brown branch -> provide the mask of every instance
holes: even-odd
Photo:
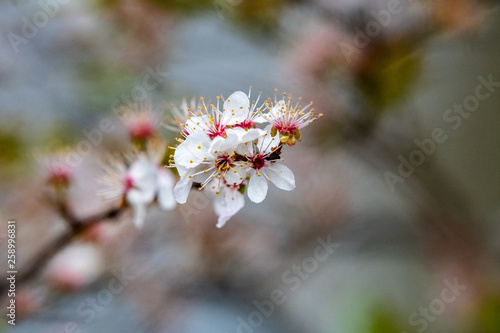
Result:
[[[83,219],[79,219],[72,214],[64,203],[59,201],[57,206],[60,214],[68,224],[69,229],[60,235],[45,247],[25,265],[26,269],[16,276],[16,285],[18,286],[22,283],[26,282],[37,276],[39,273],[46,265],[57,253],[68,245],[80,235],[95,225],[105,220],[110,220],[118,218],[125,209],[125,206],[121,206]],[[0,295],[5,295],[9,285],[5,277],[0,279]]]

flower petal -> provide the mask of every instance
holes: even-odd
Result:
[[[247,177],[247,173],[248,167],[241,163],[244,166],[240,166],[240,164],[237,164],[233,167],[228,170],[224,177],[224,178],[228,185],[238,185],[242,183],[245,179]]]
[[[245,132],[240,138],[240,142],[243,143],[255,140],[259,138],[264,137],[267,133],[267,132],[258,128],[254,128],[256,129],[250,129],[246,131]]]
[[[266,131],[258,128],[254,128],[246,130],[240,127],[235,127],[237,128],[229,129],[227,132],[235,133],[237,136],[240,143],[244,143],[255,140],[264,136],[269,132]]]
[[[141,155],[130,167],[128,171],[128,175],[133,179],[133,188],[128,191],[127,196],[128,201],[130,196],[132,201],[143,201],[149,203],[153,201],[155,195],[157,178],[156,169],[149,161],[146,157]]]
[[[189,169],[181,165],[176,165],[176,168],[178,173],[180,177],[184,176]]]
[[[295,179],[292,171],[283,164],[273,164],[270,166],[265,168],[265,171],[263,171],[269,179],[271,183],[273,183],[277,187],[283,190],[290,191],[295,188]]]
[[[253,144],[240,144],[236,147],[235,151],[237,154],[242,155],[248,154],[249,155],[253,155],[254,150],[253,149]]]
[[[126,197],[127,201],[132,207],[134,211],[134,223],[137,227],[141,227],[143,224],[146,216],[147,210],[147,206],[151,203],[152,199],[145,196],[144,197],[144,193],[137,189],[133,189],[128,191]],[[154,199],[154,194],[153,197]]]
[[[234,125],[243,121],[248,118],[249,108],[250,105],[248,97],[244,92],[238,91],[230,95],[224,103],[223,110],[222,123],[226,125]]]
[[[182,143],[177,146],[175,150],[174,157],[175,164],[188,168],[194,167],[198,165],[203,161],[205,157],[208,157],[208,148],[211,143],[211,141],[206,134],[197,132],[190,135]]]
[[[278,136],[272,137],[271,132],[270,134],[271,128],[271,126],[267,126],[266,129],[266,135],[259,138],[257,145],[261,150],[260,152],[264,154],[268,154],[273,152],[279,145],[280,141]]]
[[[179,203],[182,204],[186,202],[192,186],[193,182],[191,178],[189,178],[190,173],[188,173],[182,177],[181,178],[177,183],[174,188],[173,192],[175,200]]]
[[[250,179],[247,192],[250,200],[256,203],[262,202],[265,198],[267,194],[268,186],[268,182],[264,176],[260,173],[254,171]]]
[[[191,117],[186,120],[184,129],[191,135],[197,133],[201,133],[205,129],[209,128],[210,126],[209,119],[207,115],[203,115],[201,116],[195,116]]]
[[[159,205],[162,209],[167,210],[171,210],[176,207],[176,202],[173,194],[174,180],[173,175],[169,172],[163,169],[158,169],[158,192],[157,197]]]
[[[215,212],[218,216],[217,228],[223,227],[229,219],[239,211],[244,205],[244,197],[239,191],[235,189],[231,189],[227,188],[219,194],[214,201],[213,207]]]
[[[208,151],[212,154],[219,154],[223,152],[230,154],[236,149],[240,142],[238,135],[232,130],[226,130],[227,137],[225,139],[221,137],[216,137],[212,142]]]
[[[134,203],[132,205],[134,212],[134,224],[135,224],[137,228],[141,228],[143,225],[146,217],[147,211],[147,205],[144,203]]]
[[[269,110],[269,114],[273,117],[271,118],[276,118],[284,115],[285,112],[287,108],[285,100],[281,100],[277,102],[271,110]]]
[[[264,117],[260,115],[259,115],[253,118],[253,120],[254,123],[265,123],[269,122],[269,119],[265,119],[269,117]]]

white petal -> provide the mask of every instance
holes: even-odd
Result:
[[[175,150],[174,157],[175,164],[178,166],[182,166],[187,168],[192,166],[190,162],[194,159],[194,154],[193,156],[191,145],[192,141],[188,141],[187,138],[185,141],[177,146]],[[188,136],[189,137],[192,135]]]
[[[176,202],[173,194],[174,180],[173,175],[169,172],[163,169],[159,169],[158,172],[158,194],[157,194],[159,206],[165,210],[171,210],[176,207]]]
[[[181,165],[176,165],[176,168],[180,177],[184,176],[189,169],[188,168]]]
[[[148,204],[152,202],[154,198],[154,192],[151,198],[150,192],[146,193],[144,192],[139,189],[135,188],[132,188],[127,192],[126,197],[127,202],[132,205],[142,203]]]
[[[265,123],[269,122],[269,117],[266,118],[260,115],[259,115],[254,118],[253,117],[253,122],[256,123]]]
[[[286,102],[283,100],[281,100],[275,104],[273,108],[269,111],[269,114],[272,115],[272,118],[275,118],[283,116],[285,112],[286,108]]]
[[[253,128],[246,130],[240,127],[235,127],[237,128],[230,129],[225,132],[228,132],[235,133],[238,137],[240,143],[243,143],[255,140],[267,134],[267,131],[257,128]]]
[[[238,135],[232,130],[226,130],[227,138],[225,139],[221,137],[216,137],[212,142],[208,151],[212,154],[216,154],[216,150],[218,155],[223,152],[230,154],[236,149],[240,142]]]
[[[267,194],[268,186],[268,182],[266,178],[261,173],[254,171],[249,181],[247,193],[250,200],[256,203],[262,202],[265,198]],[[261,176],[258,175],[261,174]]]
[[[145,218],[146,218],[147,208],[146,204],[142,203],[136,203],[132,205],[134,212],[134,223],[136,227],[141,228],[143,226]]]
[[[266,175],[275,186],[283,190],[290,191],[295,188],[295,179],[292,171],[288,168],[282,164],[273,164],[270,166],[263,169]]]
[[[133,187],[127,194],[127,200],[130,197],[132,201],[142,201],[150,203],[154,198],[156,190],[156,186],[157,179],[156,168],[144,156],[140,156],[138,160],[133,163],[130,167],[128,171],[128,175],[133,179]]]
[[[277,135],[274,137],[272,137],[270,131],[271,127],[269,125],[268,128],[267,135],[263,136],[264,137],[259,138],[257,146],[261,149],[261,153],[266,154],[270,153],[276,149],[280,143],[279,136]]]
[[[206,129],[210,127],[209,119],[207,115],[204,115],[200,116],[191,117],[185,123],[188,129],[189,134],[199,133],[203,133],[203,129]],[[193,110],[191,111],[195,111],[197,110]]]
[[[228,185],[238,185],[242,183],[245,179],[247,177],[247,173],[248,167],[241,163],[244,166],[240,166],[240,164],[236,164],[235,166],[229,169],[225,175],[225,179]],[[239,162],[234,162],[237,163]]]
[[[138,157],[138,159],[134,162],[133,162],[128,171],[129,175],[135,180],[147,179],[151,177],[151,174],[154,174],[155,167],[153,165],[145,156],[142,155]]]
[[[264,137],[267,133],[266,131],[256,128],[254,129],[249,129],[240,139],[241,142],[243,143],[255,140],[259,138]]]
[[[236,153],[240,155],[246,155],[244,154],[253,155],[253,144],[246,144],[248,145],[243,144],[239,144],[235,150]]]
[[[219,228],[223,227],[227,221],[241,209],[244,205],[244,196],[239,192],[235,189],[224,189],[216,198],[213,205],[215,213],[218,215],[218,222],[216,226]]]
[[[236,134],[239,140],[241,141],[241,139],[247,132],[246,130],[240,127],[234,127],[236,128],[231,128],[226,130],[226,133],[231,133]]]
[[[224,110],[222,119],[222,123],[226,125],[234,125],[243,121],[248,118],[249,108],[249,100],[247,95],[244,92],[238,91],[229,96],[227,100],[225,101],[223,106]]]
[[[193,182],[191,178],[189,178],[189,173],[185,175],[184,175],[177,183],[174,188],[173,192],[174,196],[175,199],[178,203],[183,204],[186,202],[191,189],[192,185]]]
[[[205,133],[195,133],[190,135],[175,149],[174,158],[175,164],[188,168],[194,167],[201,163],[208,154],[208,148],[212,142]]]

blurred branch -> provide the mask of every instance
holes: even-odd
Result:
[[[63,219],[65,220],[70,228],[44,247],[25,265],[26,269],[16,276],[16,285],[18,286],[36,277],[39,273],[56,254],[68,245],[80,235],[95,225],[106,220],[113,220],[119,217],[126,207],[122,205],[104,212],[100,213],[81,219],[77,218],[68,208],[64,202],[58,200],[57,203],[58,210]],[[3,292],[8,289],[8,282],[4,276],[0,285],[0,295],[7,295]]]

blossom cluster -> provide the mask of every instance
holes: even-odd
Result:
[[[251,89],[248,95],[240,91],[233,93],[227,100],[219,95],[215,104],[206,105],[202,97],[200,104],[183,102],[180,107],[173,110],[173,121],[164,125],[169,129],[180,130],[181,134],[174,152],[170,157],[169,166],[176,169],[180,178],[176,183],[175,174],[164,167],[168,144],[159,132],[162,117],[145,104],[124,107],[119,113],[132,145],[127,153],[110,155],[102,165],[103,174],[98,181],[103,187],[98,193],[107,200],[117,200],[120,208],[132,207],[134,214],[134,222],[139,228],[144,222],[149,206],[156,203],[164,210],[173,210],[178,203],[186,203],[191,189],[196,187],[213,197],[213,206],[218,218],[217,226],[221,227],[245,205],[245,193],[252,202],[259,203],[265,200],[270,182],[281,190],[290,191],[295,188],[294,173],[283,163],[282,152],[285,146],[294,146],[301,138],[301,129],[323,115],[315,115],[312,102],[304,107],[300,105],[300,98],[294,102],[291,95],[284,94],[282,99],[267,99],[258,106],[261,95],[251,103]],[[39,159],[45,170],[47,183],[56,189],[57,201],[64,203],[66,190],[70,184],[76,170],[65,162],[68,158],[67,153],[63,152]]]
[[[171,157],[170,166],[177,168],[180,178],[174,188],[174,199],[181,204],[185,203],[193,185],[214,195],[214,209],[218,217],[217,227],[221,227],[244,206],[244,193],[252,202],[259,203],[265,199],[270,182],[281,190],[290,191],[295,188],[294,173],[283,163],[282,150],[285,146],[294,146],[296,142],[301,140],[301,129],[323,115],[315,115],[311,103],[304,107],[300,106],[300,98],[295,103],[290,95],[284,94],[282,99],[267,99],[258,107],[259,97],[255,102],[250,101],[251,90],[248,95],[238,90],[226,99],[218,95],[216,104],[206,105],[202,97],[200,105],[193,110],[185,105],[185,120],[179,123],[182,138],[177,139],[180,143],[175,147],[175,152]]]
[[[134,222],[136,226],[141,227],[146,217],[148,207],[156,201],[161,209],[169,211],[176,207],[176,203],[173,197],[173,187],[175,183],[175,176],[163,167],[162,162],[167,150],[167,142],[158,134],[159,118],[148,105],[142,104],[134,108],[125,108],[121,113],[121,118],[128,132],[131,142],[136,145],[132,151],[124,156],[111,156],[103,163],[104,175],[98,180],[104,187],[99,193],[107,200],[121,199],[121,204],[132,207],[134,211]]]

